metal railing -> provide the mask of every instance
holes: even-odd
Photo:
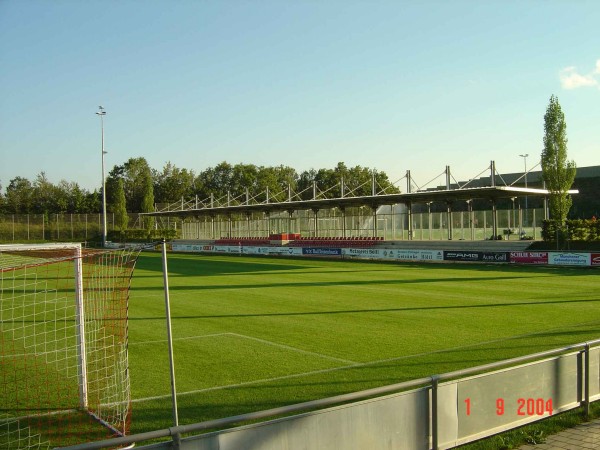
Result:
[[[592,396],[590,386],[590,348],[600,344],[600,339],[591,341],[492,363],[400,383],[287,406],[192,424],[179,426],[112,439],[66,447],[62,450],[90,450],[142,442],[149,440],[170,437],[172,442],[166,442],[164,448],[179,448],[182,444],[181,435],[186,434],[227,427],[235,424],[303,412],[312,411],[344,403],[361,401],[414,388],[429,389],[430,395],[431,421],[429,427],[429,439],[432,449],[449,448],[455,446],[447,443],[442,446],[439,441],[440,433],[440,406],[438,393],[442,382],[452,380],[459,382],[471,380],[461,377],[488,374],[493,370],[528,362],[535,364],[544,358],[555,357],[551,363],[571,352],[577,352],[576,357],[584,360],[577,359],[576,379],[567,381],[582,389],[580,400],[555,409],[560,412],[580,406],[584,407],[585,414],[589,416],[589,409]],[[524,424],[522,419],[517,425],[511,425],[479,431],[473,438],[465,437],[459,439],[461,445],[465,443],[498,433]],[[508,372],[528,366],[526,365],[504,369]],[[599,380],[595,380],[594,389],[598,390]],[[543,417],[531,418],[530,423]],[[596,365],[600,365],[597,360],[593,369],[597,371]],[[286,419],[297,417],[291,416]],[[599,391],[596,396],[600,396]]]

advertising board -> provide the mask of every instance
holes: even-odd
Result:
[[[343,255],[353,257],[365,259],[375,259],[401,261],[443,261],[443,251],[427,250],[385,249],[365,249],[345,248],[341,250]]]
[[[213,245],[186,244],[182,244],[172,243],[172,251],[183,252],[209,252],[213,251]]]
[[[549,252],[549,264],[554,265],[582,266],[591,266],[591,253],[561,252]]]
[[[471,262],[503,263],[508,263],[510,259],[510,255],[509,252],[498,252],[488,251],[484,252],[476,251],[444,251],[444,260],[450,261]]]
[[[591,265],[594,266],[600,266],[600,253],[592,253],[591,256]]]
[[[272,255],[291,256],[300,256],[304,253],[302,253],[302,248],[298,247],[269,247],[268,250],[268,254]]]
[[[521,252],[510,252],[510,263],[529,264],[548,264],[548,252],[532,252],[525,251]]]
[[[449,261],[454,261],[469,262],[480,261],[480,252],[472,251],[444,251],[444,257],[443,255],[444,260]]]
[[[342,250],[342,254],[346,256],[361,258],[366,259],[378,259],[382,258],[384,251],[380,251],[379,249],[363,248],[344,248],[340,250]]]
[[[310,247],[306,248],[302,248],[302,255],[319,256],[341,256],[342,252],[340,248],[321,248],[317,247],[315,248]]]

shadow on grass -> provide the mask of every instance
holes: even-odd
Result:
[[[403,279],[385,279],[351,280],[347,279],[332,281],[280,282],[244,284],[226,284],[188,285],[184,286],[172,285],[168,288],[172,291],[183,290],[216,290],[286,288],[349,286],[392,285],[419,284],[442,283],[478,283],[488,281],[522,280],[524,276],[499,276],[497,277],[476,277],[425,278]],[[130,290],[164,290],[162,285],[144,286],[138,287],[132,286]]]
[[[520,306],[545,306],[553,304],[586,303],[600,303],[600,299],[589,299],[585,300],[558,300],[534,302],[519,302],[488,304],[464,305],[415,307],[372,309],[362,309],[327,311],[295,312],[267,313],[245,314],[193,315],[195,316],[179,316],[175,315],[171,316],[172,320],[188,320],[203,319],[226,318],[270,317],[275,317],[310,316],[356,314],[368,314],[388,312],[422,311],[441,310],[495,308],[500,308]],[[164,317],[130,317],[129,320],[133,321],[150,320],[164,320]]]
[[[191,254],[187,255],[168,255],[168,264],[169,272],[184,275],[204,275],[251,274],[257,272],[265,272],[316,269],[325,269],[332,266],[339,267],[348,267],[359,265],[369,267],[378,266],[385,270],[400,270],[409,268],[427,271],[449,270],[460,271],[486,271],[515,273],[556,274],[573,276],[588,275],[590,270],[599,270],[592,267],[568,267],[540,265],[516,265],[501,263],[494,264],[479,262],[475,263],[437,262],[429,262],[417,263],[413,262],[348,259],[297,257],[287,257],[281,258],[272,256],[248,255],[207,255]],[[162,262],[160,254],[141,254],[138,260],[136,268],[143,270],[162,272]],[[346,270],[319,270],[319,273],[338,273]],[[347,270],[349,272],[365,272],[370,270],[366,269]],[[376,272],[381,269],[371,269]]]

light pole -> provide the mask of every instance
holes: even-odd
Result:
[[[527,160],[528,154],[520,154],[519,156],[523,158],[524,160],[524,174],[525,188],[527,188]],[[526,223],[528,207],[528,198],[526,194],[525,199],[525,215],[523,221],[525,225]]]
[[[103,224],[102,229],[102,248],[106,247],[107,230],[106,207],[106,199],[105,176],[105,156],[106,152],[104,149],[104,137],[103,118],[106,114],[106,112],[102,106],[99,106],[99,110],[95,113],[101,118],[101,145],[102,167],[102,220]]]

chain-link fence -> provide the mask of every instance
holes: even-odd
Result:
[[[100,239],[102,230],[102,214],[25,214],[21,215],[13,214],[0,215],[0,242],[30,242],[53,241],[74,241],[81,242]],[[129,228],[145,228],[145,223],[141,218],[141,214],[129,214]],[[107,213],[107,233],[118,230],[115,224],[115,216],[111,213]],[[171,226],[177,226],[177,222],[173,221]]]

